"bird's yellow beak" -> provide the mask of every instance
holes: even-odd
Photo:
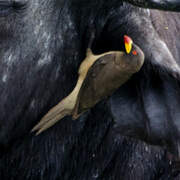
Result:
[[[129,54],[130,53],[132,49],[132,45],[133,41],[132,40],[129,36],[125,35],[124,36],[124,41],[126,53]]]

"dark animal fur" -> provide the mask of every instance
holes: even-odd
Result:
[[[7,180],[47,180],[53,180],[57,179],[70,180],[114,179],[129,180],[154,180],[159,179],[166,180],[172,178],[171,165],[166,157],[166,152],[158,147],[150,146],[139,141],[127,139],[119,135],[122,133],[143,139],[149,142],[159,144],[162,138],[166,139],[168,132],[171,136],[170,141],[176,140],[178,127],[179,93],[175,90],[179,90],[178,79],[175,72],[163,64],[166,59],[166,52],[159,54],[165,58],[160,64],[154,55],[161,50],[157,45],[152,49],[152,44],[156,45],[156,40],[159,38],[167,44],[175,59],[179,61],[179,33],[178,14],[153,11],[148,15],[146,10],[138,9],[126,4],[122,6],[122,2],[102,0],[96,1],[74,0],[68,1],[38,0],[28,2],[23,11],[12,12],[8,15],[3,15],[0,20],[0,98],[0,180]],[[72,121],[69,116],[65,118],[55,126],[49,129],[39,136],[35,136],[29,132],[33,127],[47,111],[69,93],[73,88],[77,79],[78,66],[84,58],[92,28],[96,33],[93,45],[93,51],[97,53],[109,50],[122,50],[123,46],[122,36],[127,33],[144,51],[146,56],[146,62],[142,71],[132,78],[127,84],[122,87],[108,100],[100,103],[77,121]],[[152,116],[160,106],[164,112],[160,113],[158,122],[163,122],[165,112],[170,126],[163,126],[159,125],[151,127]],[[165,30],[157,22],[156,13],[163,23],[169,23],[169,30]],[[155,34],[155,39],[148,39],[153,30]],[[137,20],[130,17],[131,13],[137,14]],[[140,24],[138,20],[144,20]],[[160,138],[155,142],[156,137]],[[153,42],[150,47],[149,42]],[[153,97],[154,101],[150,104]]]

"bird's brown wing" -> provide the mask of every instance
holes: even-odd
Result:
[[[144,57],[143,53],[139,56],[135,56],[124,54],[125,53],[119,51],[108,54],[107,54],[101,57],[91,66],[83,83],[78,94],[76,104],[72,114],[74,119],[78,118],[81,114],[91,108],[101,100],[104,99],[109,96],[117,89],[123,84],[135,73],[141,68],[144,61]]]
[[[111,72],[112,75],[113,68],[112,64],[114,63],[115,55],[115,53],[112,54],[109,54],[101,57],[95,62],[89,70],[85,79],[82,85],[78,95],[75,107],[73,113],[73,117],[74,119],[78,118],[80,114],[92,107],[103,98],[106,94],[106,90],[104,89],[103,84],[106,80]],[[101,86],[102,84],[102,87],[99,86]]]

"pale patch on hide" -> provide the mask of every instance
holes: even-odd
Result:
[[[11,66],[15,60],[17,56],[18,55],[14,56],[11,51],[7,51],[3,59],[5,59],[6,64],[9,66]]]
[[[50,33],[44,32],[42,38],[46,39],[45,40],[44,44],[44,48],[47,49],[49,48],[49,44],[50,44],[51,37]]]
[[[34,30],[34,34],[38,35],[40,32],[40,30],[43,24],[42,20],[40,20],[40,23],[35,26]]]
[[[61,68],[59,64],[58,66],[55,74],[55,78],[58,79],[60,74],[60,70]]]
[[[150,17],[151,13],[152,12],[148,9],[146,9],[147,16]]]
[[[40,66],[40,67],[48,64],[51,63],[52,59],[51,54],[46,53],[44,56],[45,57],[40,58],[37,65]]]
[[[7,74],[4,74],[2,78],[2,82],[5,82],[3,83],[7,82],[7,76],[8,78]]]
[[[31,102],[30,106],[33,110],[35,107],[35,102],[36,102],[34,98]]]

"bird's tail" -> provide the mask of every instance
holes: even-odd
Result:
[[[32,132],[37,131],[36,134],[36,135],[40,135],[39,134],[52,126],[60,120],[67,115],[71,115],[75,104],[73,94],[71,94],[65,98],[59,103],[56,106],[49,110],[49,111],[40,121],[32,130]]]

